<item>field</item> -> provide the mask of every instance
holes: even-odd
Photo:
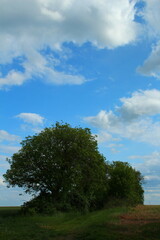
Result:
[[[138,206],[135,208],[111,208],[86,214],[74,213],[58,213],[52,216],[42,216],[38,215],[34,216],[24,216],[19,213],[19,207],[0,207],[0,240],[63,240],[143,240],[160,240],[160,206]]]

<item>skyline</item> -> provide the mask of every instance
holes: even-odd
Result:
[[[160,93],[159,85],[160,75],[160,31],[159,20],[160,2],[156,0],[83,0],[79,1],[73,0],[31,0],[0,0],[0,117],[1,121],[0,136],[0,187],[1,191],[0,206],[21,204],[30,196],[20,195],[23,190],[16,188],[8,189],[3,181],[3,175],[9,167],[5,159],[20,149],[20,143],[25,137],[38,133],[45,127],[49,127],[57,121],[67,122],[72,126],[88,127],[97,137],[100,152],[110,161],[127,161],[144,175],[145,181],[145,204],[160,204]]]

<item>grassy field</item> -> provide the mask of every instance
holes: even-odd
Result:
[[[135,208],[112,208],[94,212],[83,215],[79,213],[58,213],[53,216],[23,216],[19,214],[19,208],[15,207],[0,207],[0,240],[53,240],[51,239],[60,240],[143,240],[160,240],[160,206],[138,206]]]

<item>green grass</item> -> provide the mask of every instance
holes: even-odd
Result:
[[[58,213],[52,216],[42,216],[38,215],[34,216],[23,216],[19,214],[19,208],[15,207],[0,207],[0,240],[64,240],[133,240],[160,240],[160,206],[140,206],[134,209],[124,208],[111,208],[86,214],[74,213]]]

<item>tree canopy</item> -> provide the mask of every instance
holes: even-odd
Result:
[[[101,201],[100,198],[106,190],[106,171],[105,158],[99,153],[96,139],[91,133],[90,129],[87,128],[83,129],[79,127],[72,128],[69,124],[61,124],[57,122],[52,128],[45,128],[42,132],[37,135],[27,137],[22,143],[22,147],[18,153],[13,154],[12,158],[9,160],[10,168],[4,176],[11,187],[16,185],[24,188],[26,192],[39,194],[39,196],[50,196],[55,204],[56,205],[60,204],[62,208],[69,205],[73,207],[82,208],[89,208],[97,204],[96,201]]]
[[[110,198],[114,198],[123,200],[123,199],[129,203],[130,204],[143,204],[144,199],[143,194],[144,192],[142,187],[143,181],[143,177],[140,172],[136,170],[129,165],[129,163],[125,162],[115,161],[108,165],[107,171],[108,177],[109,190],[108,194]]]
[[[10,167],[4,175],[4,177],[9,186],[16,186],[24,188],[25,192],[29,193],[34,195],[34,199],[27,204],[32,205],[39,203],[39,212],[43,205],[50,204],[59,210],[75,209],[84,210],[96,209],[104,206],[108,200],[114,198],[121,199],[125,199],[131,203],[143,203],[142,177],[140,173],[131,167],[128,163],[120,162],[115,162],[111,163],[106,162],[104,156],[99,153],[96,137],[91,133],[90,129],[86,128],[76,127],[72,128],[69,124],[57,123],[50,128],[46,128],[41,132],[33,136],[28,136],[25,140],[21,142],[22,148],[9,159]]]

